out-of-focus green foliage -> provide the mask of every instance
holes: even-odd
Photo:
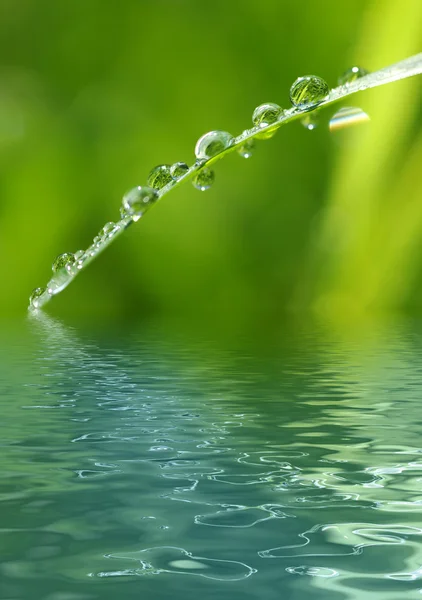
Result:
[[[221,129],[236,134],[250,125],[253,108],[266,100],[289,106],[289,87],[298,75],[316,73],[335,86],[338,75],[354,63],[375,70],[420,51],[422,36],[422,5],[420,0],[358,0],[341,7],[337,0],[298,3],[275,0],[201,3],[193,0],[127,0],[123,4],[97,0],[1,0],[0,9],[0,249],[3,259],[1,306],[3,314],[24,313],[30,289],[47,282],[55,255],[87,247],[103,223],[117,218],[122,193],[135,185],[144,184],[152,166],[181,160],[192,164],[194,143],[206,130]],[[326,127],[330,113],[322,114],[320,126],[311,133],[297,123],[283,129],[271,140],[261,142],[251,160],[233,156],[217,165],[214,188],[203,194],[189,185],[181,186],[154,208],[47,308],[57,313],[124,315],[128,318],[161,314],[237,315],[241,321],[263,312],[272,320],[286,311],[314,310],[341,315],[407,307],[419,309],[422,301],[422,262],[421,258],[422,194],[421,80],[416,78],[362,94],[352,100],[371,115],[371,125],[357,134],[353,145],[339,143]]]

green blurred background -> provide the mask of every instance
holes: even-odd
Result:
[[[0,305],[4,316],[25,314],[30,290],[48,281],[52,261],[58,253],[86,248],[105,222],[117,219],[122,194],[135,185],[143,185],[152,166],[181,160],[192,164],[194,143],[206,130],[223,129],[235,134],[250,126],[253,107],[268,100],[289,107],[288,89],[297,76],[315,72],[334,86],[339,74],[355,63],[373,71],[422,50],[422,2],[418,0],[355,0],[344,4],[334,0],[294,2],[282,0],[241,1],[141,0],[0,0],[0,250],[4,261]],[[329,132],[327,122],[333,111],[322,114],[320,126],[311,133],[296,122],[282,129],[272,140],[261,142],[248,162],[234,154],[216,165],[216,183],[204,194],[185,184],[170,194],[113,245],[46,308],[55,315],[97,315],[130,319],[162,315],[214,316],[246,322],[258,315],[272,322],[287,313],[317,313],[341,318],[397,310],[420,311],[422,307],[422,146],[421,77],[417,77],[360,94],[347,103],[362,107],[372,118],[350,145]]]

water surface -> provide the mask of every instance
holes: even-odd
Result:
[[[321,329],[305,329],[259,347],[248,337],[231,343],[171,334],[162,329],[108,335],[84,334],[50,318],[32,319],[18,332],[4,332],[1,343],[0,498],[0,600],[75,600],[128,598],[228,600],[376,599],[397,600],[422,598],[422,339],[418,322],[373,327],[353,335]]]

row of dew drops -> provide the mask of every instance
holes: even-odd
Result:
[[[45,287],[35,288],[30,297],[30,307],[37,309],[52,296],[60,292],[81,269],[86,261],[100,252],[113,238],[130,224],[140,219],[159,197],[159,191],[169,184],[179,181],[191,170],[185,162],[177,162],[172,165],[164,164],[155,167],[150,173],[147,179],[147,185],[134,187],[124,195],[120,212],[121,220],[117,223],[109,222],[103,227],[87,250],[74,253],[65,253],[58,256],[52,264],[53,277]],[[330,90],[326,81],[314,74],[296,78],[290,89],[290,99],[294,108],[304,111],[313,109],[327,98]],[[195,147],[196,167],[222,153],[235,143],[235,137],[228,132],[216,130],[206,133],[198,141]],[[263,103],[254,110],[252,117],[253,126],[257,128],[265,128],[277,123],[287,112],[276,103]],[[364,113],[358,109],[339,109],[330,122],[334,128],[348,125],[358,121]],[[204,166],[197,171],[192,181],[195,188],[204,191],[211,187],[215,179],[214,170]],[[356,66],[347,70],[338,80],[339,85],[346,86],[369,72]],[[241,157],[248,158],[253,154],[255,143],[253,139],[246,139],[237,150]],[[308,114],[302,119],[302,123],[309,131],[316,127],[316,120]],[[254,136],[259,139],[268,139],[276,133],[276,129],[271,129]]]

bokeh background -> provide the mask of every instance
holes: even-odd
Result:
[[[236,134],[250,125],[253,107],[268,100],[289,107],[288,89],[297,76],[313,72],[325,78],[332,87],[345,69],[356,64],[373,71],[422,50],[422,4],[420,0],[354,0],[343,5],[336,0],[293,2],[285,0],[257,0],[199,2],[194,0],[123,0],[0,0],[0,248],[3,261],[0,307],[4,316],[24,314],[31,289],[47,282],[55,255],[87,247],[104,222],[117,219],[122,194],[135,185],[143,185],[152,166],[182,160],[192,164],[195,141],[206,131],[219,128]],[[419,312],[422,307],[422,146],[421,77],[417,77],[360,94],[347,103],[363,108],[371,117],[371,125],[361,128],[352,140],[330,133],[327,123],[333,110],[322,113],[320,125],[312,133],[296,122],[282,129],[273,139],[261,142],[248,162],[235,154],[216,165],[216,184],[206,193],[197,192],[189,183],[172,192],[112,246],[47,307],[52,315],[101,315],[129,320],[160,315],[183,315],[249,321],[258,315],[272,322],[286,314],[319,313],[343,317],[400,310]]]

